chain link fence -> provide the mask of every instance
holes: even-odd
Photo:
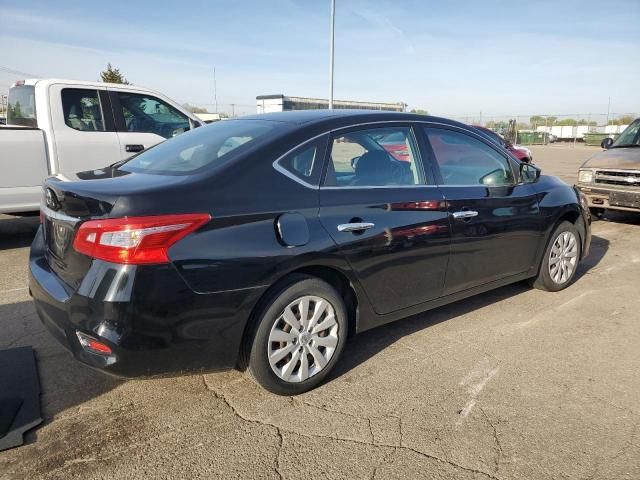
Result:
[[[640,117],[640,112],[632,112],[620,113],[610,112],[606,113],[541,114],[519,115],[504,115],[490,116],[479,113],[475,115],[441,115],[444,117],[453,119],[464,123],[486,127],[501,134],[511,141],[515,141],[522,144],[544,144],[557,141],[583,141],[588,144],[599,145],[603,138],[608,137],[615,138],[636,118]]]

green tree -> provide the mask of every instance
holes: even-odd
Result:
[[[565,118],[567,119],[562,119],[556,122],[558,124],[556,125],[567,126],[575,126],[577,125],[577,121],[575,119],[569,118]]]
[[[100,73],[100,78],[102,82],[111,83],[125,84],[129,84],[129,82],[120,71],[118,68],[114,68],[109,62],[106,69]]]
[[[544,117],[536,115],[530,117],[530,122],[531,126],[535,129],[536,127],[541,125],[545,125],[545,117]]]
[[[202,107],[193,106],[187,103],[186,103],[182,105],[184,106],[183,107],[189,111],[195,114],[200,113],[209,113],[207,109]]]
[[[610,119],[608,123],[610,125],[627,125],[631,123],[634,119],[635,118],[631,115],[624,115],[616,119]]]

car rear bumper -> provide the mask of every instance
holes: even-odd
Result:
[[[31,248],[29,267],[30,291],[40,318],[51,334],[81,362],[115,375],[129,377],[145,376],[193,371],[209,371],[233,368],[236,364],[242,337],[251,309],[264,289],[260,288],[203,294],[197,293],[190,289],[173,266],[165,265],[138,267],[95,261],[77,291],[68,286],[50,268],[46,258],[42,232],[40,228]],[[79,341],[78,331],[111,348],[112,354],[97,354],[86,350]]]
[[[635,212],[640,212],[640,191],[637,189],[612,189],[587,186],[578,183],[577,188],[587,197],[589,208],[599,208]]]

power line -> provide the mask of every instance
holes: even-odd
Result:
[[[6,66],[0,65],[0,71],[16,75],[30,77],[39,77],[39,75],[14,69]]]

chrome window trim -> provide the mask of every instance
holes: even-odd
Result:
[[[364,189],[369,188],[384,189],[436,187],[471,187],[475,186],[487,188],[503,188],[506,186],[493,187],[478,185],[454,185],[436,184],[432,185],[426,184],[413,185],[365,186],[332,186],[314,185],[307,182],[296,176],[280,165],[281,160],[299,148],[325,135],[331,135],[340,131],[357,127],[387,124],[409,124],[410,130],[413,124],[419,124],[435,126],[442,126],[466,133],[478,138],[502,155],[502,152],[497,150],[485,139],[479,134],[474,132],[470,126],[469,128],[436,121],[404,119],[402,120],[395,120],[373,121],[354,124],[327,130],[296,145],[274,160],[272,165],[275,170],[304,187],[314,190],[326,189],[330,190],[335,189]],[[425,170],[424,161],[421,157],[422,168]],[[416,143],[418,150],[420,150],[420,146]],[[508,161],[508,156],[504,158]],[[510,166],[513,172],[513,166]],[[512,187],[519,184],[513,184]],[[426,172],[424,174],[426,178]]]

